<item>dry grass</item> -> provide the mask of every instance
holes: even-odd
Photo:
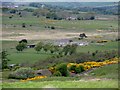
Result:
[[[42,31],[44,30],[40,31],[33,31],[29,30],[28,32],[28,30],[24,30],[24,32],[20,30],[16,30],[10,31],[12,30],[8,31],[9,30],[5,31],[5,29],[2,33],[2,40],[10,40],[15,41],[13,40],[17,41],[26,38],[24,39],[31,40],[43,40],[48,39],[53,40],[58,39],[73,38],[78,37],[80,33],[84,33],[82,32],[67,31],[53,30],[48,30]],[[100,35],[98,36],[107,35],[113,35],[117,36],[117,32],[109,32],[103,31],[98,33],[97,31],[95,32],[85,32],[87,33],[85,34],[91,38],[95,37],[93,36],[97,36]]]

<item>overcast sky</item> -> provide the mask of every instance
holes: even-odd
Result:
[[[118,2],[120,0],[0,0],[0,1],[5,2]]]

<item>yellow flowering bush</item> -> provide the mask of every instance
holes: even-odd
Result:
[[[46,76],[36,76],[36,77],[24,79],[25,80],[20,80],[23,82],[27,81],[40,79],[48,77]]]
[[[120,62],[120,58],[116,57],[108,60],[102,61],[104,62],[100,62],[90,61],[92,62],[88,61],[90,62],[78,63],[80,64],[74,63],[68,63],[67,66],[68,70],[72,73],[76,73],[76,72],[75,68],[78,67],[82,66],[83,68],[84,66],[84,70],[88,70],[92,68],[106,66],[104,65],[114,64],[118,64],[116,63]],[[56,71],[55,70],[55,67],[51,67],[48,69],[52,72]],[[71,68],[72,66],[72,70]],[[78,68],[77,69],[78,71]]]
[[[50,67],[48,70],[53,74],[55,71],[55,67]]]

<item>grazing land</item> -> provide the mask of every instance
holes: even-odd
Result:
[[[3,2],[2,6],[0,9],[4,12],[0,13],[0,17],[2,17],[2,29],[0,33],[2,33],[0,43],[2,46],[0,54],[1,54],[2,62],[0,62],[0,67],[2,70],[0,73],[2,75],[0,81],[0,85],[3,88],[118,88],[118,64],[120,60],[118,53],[118,45],[120,40],[118,36],[118,17],[117,7],[118,7],[117,3],[96,3],[63,3],[55,2],[53,3],[12,3],[8,2],[8,3]],[[4,81],[1,83],[1,79]]]

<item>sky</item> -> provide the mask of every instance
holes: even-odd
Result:
[[[2,2],[119,2],[119,0],[0,0]]]

